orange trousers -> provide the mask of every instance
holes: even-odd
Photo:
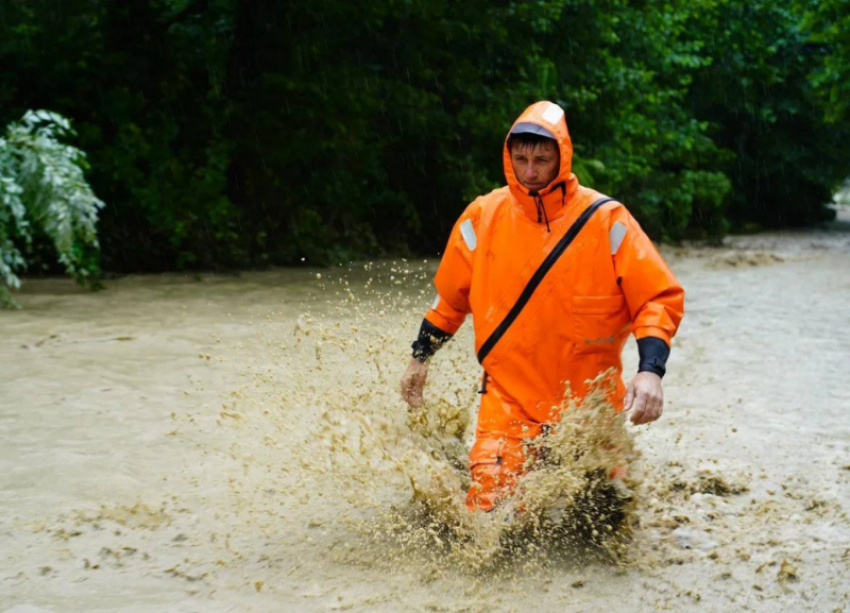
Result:
[[[542,434],[543,424],[534,421],[525,413],[520,405],[506,394],[496,382],[488,378],[486,385],[486,391],[482,394],[476,429],[476,439],[469,456],[469,466],[473,483],[467,493],[466,504],[470,510],[490,511],[503,498],[512,492],[517,480],[523,471],[526,460],[525,441]]]
[[[472,480],[466,499],[467,507],[472,511],[490,511],[504,498],[512,493],[517,481],[525,470],[527,441],[542,434],[546,425],[532,420],[517,402],[507,395],[495,381],[489,379],[481,399],[476,430],[476,439],[468,457]],[[627,466],[617,466],[610,471],[609,478],[613,479],[625,477]],[[553,413],[550,423],[556,422],[560,416]]]

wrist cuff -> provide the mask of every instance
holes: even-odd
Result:
[[[654,337],[647,337],[637,340],[639,355],[639,365],[638,372],[652,372],[663,378],[666,372],[666,362],[670,353],[670,348],[664,340]]]
[[[435,326],[428,321],[423,319],[417,340],[411,345],[413,351],[412,356],[420,362],[424,362],[429,358],[446,342],[453,336]]]

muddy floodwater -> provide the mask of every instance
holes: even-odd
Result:
[[[81,292],[65,280],[28,280],[18,298],[24,309],[0,315],[0,611],[599,611],[703,610],[708,611],[844,611],[850,606],[850,222],[845,212],[829,229],[731,238],[722,248],[669,248],[663,253],[687,291],[686,314],[664,379],[665,413],[657,424],[624,428],[639,457],[633,460],[637,525],[625,551],[616,561],[542,548],[513,557],[496,555],[501,542],[485,519],[462,517],[459,463],[468,448],[479,380],[469,324],[433,361],[423,415],[410,415],[395,390],[424,310],[432,299],[433,260],[361,263],[333,269],[282,270],[229,276],[132,276],[110,281],[102,293]],[[417,519],[410,502],[436,496],[466,532],[465,539]],[[636,348],[631,341],[623,353],[627,375],[636,369]]]

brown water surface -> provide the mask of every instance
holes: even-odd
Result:
[[[483,566],[473,563],[498,548],[503,527],[486,518],[463,519],[466,541],[410,514],[414,489],[450,504],[463,476],[451,464],[466,451],[479,376],[468,325],[432,363],[425,429],[412,422],[395,389],[423,311],[433,296],[429,284],[436,262],[381,262],[331,270],[286,270],[226,276],[132,276],[109,282],[107,291],[87,294],[64,280],[28,280],[19,298],[24,310],[0,313],[0,441],[0,610],[357,611],[677,610],[842,610],[850,601],[850,235],[846,218],[827,230],[733,238],[722,249],[687,248],[664,252],[687,291],[687,314],[673,350],[665,385],[665,415],[652,427],[625,427],[640,453],[639,525],[620,565],[543,551]],[[627,373],[634,371],[637,353],[631,343],[624,354]]]

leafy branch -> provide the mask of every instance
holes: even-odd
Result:
[[[82,285],[96,288],[99,271],[99,246],[96,229],[99,211],[105,204],[95,196],[84,175],[87,166],[84,152],[59,140],[74,134],[68,119],[56,113],[41,110],[27,112],[21,120],[10,124],[0,142],[0,304],[7,307],[17,306],[9,289],[18,289],[21,284],[18,274],[27,268],[25,254],[32,245],[34,233],[42,232],[54,245],[58,259],[69,275]]]

